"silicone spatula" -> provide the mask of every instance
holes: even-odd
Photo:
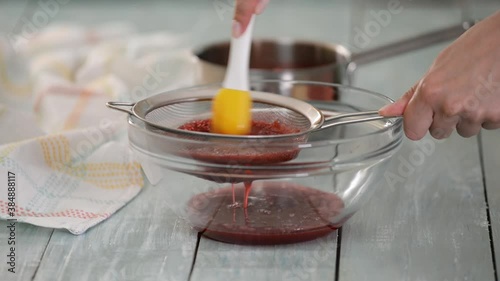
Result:
[[[249,134],[251,129],[251,112],[252,102],[249,90],[249,63],[251,44],[251,37],[255,16],[252,16],[249,25],[243,34],[238,38],[232,37],[230,46],[229,57],[225,78],[222,84],[223,88],[220,89],[212,101],[212,132],[223,134],[242,135]]]

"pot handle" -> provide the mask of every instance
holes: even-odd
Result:
[[[352,60],[348,65],[348,69],[353,72],[357,65],[365,64],[411,51],[457,38],[472,27],[477,22],[473,21],[465,21],[460,24],[452,26],[428,33],[385,45],[369,50],[352,54]]]
[[[383,116],[379,115],[378,111],[366,111],[364,112],[358,112],[341,114],[333,115],[326,117],[322,126],[318,130],[329,128],[334,126],[350,124],[371,121],[383,119],[399,118],[402,116]],[[329,115],[332,113],[327,111],[321,111],[325,115]],[[345,118],[350,118],[346,120],[341,120]]]
[[[135,104],[136,103],[130,102],[107,102],[106,105],[107,107],[127,113],[133,115],[132,108]]]

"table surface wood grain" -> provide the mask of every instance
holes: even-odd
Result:
[[[428,136],[417,142],[406,140],[387,170],[398,174],[402,180],[379,187],[373,198],[340,229],[325,237],[298,244],[260,247],[225,244],[201,237],[170,209],[162,189],[147,185],[136,198],[108,219],[78,237],[65,231],[22,224],[17,225],[17,273],[7,273],[5,246],[9,234],[6,230],[7,222],[0,222],[0,280],[33,280],[37,281],[70,280],[340,280],[498,280],[500,245],[500,131],[483,131],[480,136],[465,139],[455,134],[445,141],[437,141]],[[347,45],[354,35],[351,27],[362,26],[370,19],[367,11],[377,9],[373,6],[357,8],[346,1],[317,1],[309,6],[298,0],[294,2],[312,22],[318,18],[319,23],[294,23],[295,29],[286,28],[287,20],[298,20],[301,12],[290,8],[284,9],[277,20],[264,14],[256,32],[260,34],[276,34],[286,29],[289,36],[299,36],[330,41],[338,40]],[[360,67],[356,77],[356,85],[378,91],[395,98],[422,75],[445,44]],[[194,29],[196,43],[224,36],[230,17],[219,19],[210,4],[202,10],[191,3],[184,8],[177,2],[164,9],[166,22],[174,29],[183,30],[183,20],[211,15],[205,23],[214,28],[213,33],[207,33],[207,27]],[[415,24],[426,11],[412,6],[404,10],[407,16],[393,17],[394,22],[370,41],[376,45],[404,36],[413,28],[428,29],[437,23],[456,22],[461,19],[455,10],[433,11],[429,20]],[[119,15],[114,4],[99,4],[99,9],[73,2],[57,16],[61,19],[71,19],[80,12],[102,20]],[[133,20],[144,20],[144,11],[124,7],[117,8]],[[481,6],[477,10],[486,13],[499,8],[498,3]],[[157,3],[144,6],[145,11],[153,11],[162,5]],[[278,6],[284,3],[269,6],[269,11],[278,12]],[[150,18],[144,25],[148,27],[155,26]],[[23,10],[12,4],[9,11]],[[75,17],[83,22],[92,20]],[[380,1],[382,7],[388,1]],[[0,22],[9,21],[4,17]]]

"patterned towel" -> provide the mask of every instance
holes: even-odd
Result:
[[[16,205],[14,217],[19,221],[41,226],[68,229],[71,233],[80,234],[84,232],[90,227],[104,220],[123,206],[139,192],[144,183],[140,166],[129,152],[127,146],[120,140],[124,130],[118,124],[105,123],[97,127],[44,136],[7,144],[0,147],[0,174],[6,176],[1,180],[8,186],[8,175],[15,175],[15,192],[12,196]],[[11,218],[7,207],[9,202],[8,189],[0,193],[0,217],[4,219]]]
[[[139,193],[145,181],[141,167],[128,148],[125,114],[108,109],[104,104],[110,100],[138,100],[166,89],[191,85],[193,81],[188,74],[193,72],[189,63],[180,63],[186,51],[181,48],[179,38],[163,32],[141,35],[129,33],[127,28],[114,26],[117,32],[106,31],[115,35],[121,32],[123,36],[109,41],[97,41],[102,37],[94,33],[92,46],[70,46],[67,40],[54,40],[56,46],[50,46],[45,38],[54,38],[55,33],[62,38],[88,37],[84,27],[50,28],[47,34],[40,34],[31,44],[23,42],[23,47],[16,50],[0,49],[0,187],[0,219],[11,219],[49,228],[64,228],[75,234],[80,234],[107,218],[124,206]],[[25,60],[26,79],[10,80],[12,66],[8,63],[18,63]],[[13,53],[21,59],[12,60]],[[147,87],[141,83],[147,80]],[[83,39],[74,42],[81,43]]]

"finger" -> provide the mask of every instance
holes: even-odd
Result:
[[[437,128],[432,128],[432,125],[431,128],[429,130],[430,134],[436,139],[444,139],[449,137],[452,133],[454,129],[454,128],[449,129]]]
[[[493,130],[500,129],[500,122],[486,122],[482,124],[482,127],[487,130]]]
[[[408,103],[404,111],[403,117],[404,123],[404,130],[407,137],[412,140],[418,140],[425,136],[431,125],[433,121],[434,112],[431,106],[425,102],[420,91],[421,88],[419,83],[411,99]]]
[[[391,104],[387,105],[383,107],[379,110],[379,114],[383,116],[402,116],[409,101],[411,100],[418,85],[418,83],[412,87],[399,99],[395,102]]]
[[[482,126],[484,129],[491,130],[500,129],[500,112],[499,112],[495,110],[496,112],[498,112],[491,116],[491,115],[483,120],[483,122]]]
[[[434,114],[433,121],[429,130],[431,136],[435,138],[436,139],[442,139],[446,138],[450,136],[460,120],[458,116],[453,117],[449,117],[439,114]]]
[[[481,125],[479,123],[471,122],[467,120],[462,119],[457,125],[457,132],[463,137],[467,137],[465,138],[471,137],[478,134],[479,133],[481,129]]]
[[[252,16],[255,12],[256,8],[259,3],[259,0],[237,0],[236,5],[233,24],[233,29],[232,31],[233,37],[238,37],[244,33],[249,23]]]

